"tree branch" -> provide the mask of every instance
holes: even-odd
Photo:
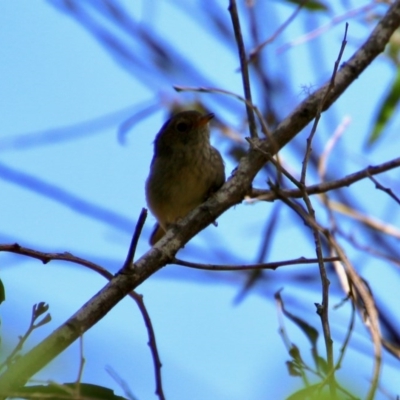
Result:
[[[216,271],[238,271],[261,270],[275,270],[280,267],[287,266],[303,264],[314,264],[320,261],[316,258],[310,259],[303,257],[298,257],[300,258],[290,260],[286,260],[275,262],[263,263],[247,265],[227,265],[205,264],[198,263],[182,260],[176,258],[171,262],[174,264],[191,268],[203,270]],[[341,259],[337,257],[327,257],[322,259],[325,262],[329,262],[338,261]]]
[[[234,30],[235,37],[238,48],[239,57],[241,68],[241,73],[243,86],[245,97],[247,101],[246,105],[246,109],[248,117],[250,134],[252,138],[257,138],[257,133],[255,119],[252,107],[247,103],[252,103],[251,88],[250,83],[248,67],[246,60],[247,59],[244,46],[239,17],[237,9],[236,0],[230,0],[228,9],[230,13]]]
[[[376,166],[369,166],[366,168],[355,173],[348,175],[343,178],[336,180],[308,186],[305,189],[308,195],[325,193],[331,190],[347,187],[354,183],[371,176],[382,173],[400,166],[400,157]],[[250,197],[266,201],[273,201],[277,199],[276,193],[272,190],[252,189]],[[284,189],[279,192],[285,196],[291,198],[302,198],[302,191],[299,189],[284,190]]]

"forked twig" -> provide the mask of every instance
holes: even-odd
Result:
[[[392,198],[400,205],[400,199],[394,193],[390,188],[385,187],[382,185],[368,172],[368,178],[375,183],[375,187],[380,190],[384,191],[386,193]]]
[[[400,167],[400,157],[395,159],[394,159],[376,166],[369,166],[366,168],[337,180],[311,185],[304,188],[308,195],[325,193],[331,190],[347,187],[357,182],[370,176],[382,173]],[[270,190],[252,189],[250,196],[259,200],[272,201],[276,199],[276,196],[274,192]],[[294,198],[298,198],[302,197],[302,191],[299,189],[282,189],[281,194],[287,197]]]

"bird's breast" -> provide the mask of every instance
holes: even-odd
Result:
[[[174,222],[179,218],[183,217],[190,211],[202,203],[206,198],[215,178],[215,167],[212,162],[212,152],[211,147],[198,152],[178,152],[168,157],[155,157],[152,164],[150,174],[146,184],[146,190],[148,203],[151,210],[156,217],[160,224],[165,226],[170,223]]]

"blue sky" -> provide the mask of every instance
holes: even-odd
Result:
[[[0,238],[2,243],[14,242],[43,251],[67,251],[100,264],[115,273],[124,260],[137,217],[145,205],[144,185],[152,155],[152,140],[167,116],[166,104],[172,100],[195,99],[194,95],[177,95],[172,88],[172,84],[201,85],[197,82],[156,82],[158,90],[152,89],[122,66],[78,23],[46,1],[15,0],[0,3],[0,72],[2,128],[0,134],[0,190],[2,197]],[[272,294],[283,286],[292,306],[303,311],[312,325],[320,327],[313,303],[320,301],[320,292],[284,284],[291,268],[267,274],[268,286],[259,285],[239,304],[233,302],[245,280],[242,273],[207,273],[168,265],[139,287],[153,321],[163,367],[164,389],[168,398],[230,400],[276,398],[286,396],[300,384],[287,376],[285,362],[288,358],[278,332],[278,320]],[[49,304],[53,321],[32,334],[27,347],[33,346],[68,318],[105,284],[104,279],[81,267],[58,262],[45,265],[30,259],[3,253],[1,257],[1,278],[6,288],[7,301],[1,306],[1,332],[4,350],[13,345],[29,324],[31,306],[41,300]],[[85,367],[83,381],[111,387],[120,395],[122,391],[106,371],[106,366],[112,367],[128,384],[138,399],[155,399],[153,367],[142,317],[131,299],[125,299],[84,336]],[[347,116],[352,119],[348,130],[330,159],[330,169],[340,163],[348,173],[396,157],[397,147],[388,145],[396,139],[394,128],[371,153],[362,152],[377,98],[382,98],[393,72],[388,62],[378,61],[352,85],[335,108],[325,113],[321,123],[321,143],[325,143],[335,126]],[[170,40],[197,64],[209,83],[242,94],[237,58],[210,34],[204,35],[205,15],[199,15],[197,26],[175,2],[133,4],[124,1],[132,15],[152,25],[165,40]],[[219,228],[211,226],[197,236],[179,253],[179,257],[201,262],[254,263],[266,219],[273,209],[273,204],[240,204],[219,217]],[[273,72],[296,64],[287,78],[295,88],[292,97],[281,100],[281,115],[286,115],[305,96],[301,87],[316,87],[328,79],[339,49],[344,29],[343,24],[328,32],[319,46],[325,65],[315,65],[305,44],[279,55],[276,48],[304,33],[307,27],[296,22],[272,47],[269,58]],[[339,377],[350,386],[363,391],[370,376],[372,350],[360,325]],[[284,210],[279,221],[283,236],[276,240],[269,256],[269,261],[313,255],[309,242],[294,223],[292,214]],[[78,373],[79,347],[75,344],[35,377],[40,380],[74,381]],[[383,299],[390,301],[394,293],[386,284],[399,278],[391,271],[374,260],[363,264],[364,275],[373,282]],[[158,112],[132,126],[123,145],[117,138],[118,126],[144,105],[158,103]],[[374,198],[362,198],[371,183],[367,182],[350,189],[365,207],[377,203],[376,217],[384,219],[389,206],[385,194],[374,192]],[[344,61],[368,35],[368,30],[354,20],[351,24]],[[239,125],[240,117],[221,104],[218,96],[204,95],[204,99],[219,117]],[[333,316],[337,355],[347,324],[349,310],[338,310]],[[213,131],[213,143],[223,152],[228,177],[235,165],[227,154],[228,144],[220,132]],[[389,358],[381,381],[386,389],[395,390],[397,364]],[[276,3],[266,21],[276,28],[293,9]],[[155,219],[149,215],[137,252],[138,257],[148,250],[148,237]],[[73,139],[41,144],[37,138],[78,132],[70,127],[79,128],[82,133]],[[310,344],[288,321],[287,327],[293,341],[306,352]],[[60,189],[69,201],[61,202],[44,196],[39,181],[53,190]],[[299,161],[289,147],[281,152],[292,169]],[[73,204],[78,198],[91,204],[89,213],[82,213]],[[101,128],[90,131],[83,123],[101,117]],[[15,183],[15,177],[32,183],[30,188]],[[358,370],[356,380],[348,376],[354,368]],[[398,224],[400,215],[395,211],[392,223]],[[256,182],[261,186],[264,180],[261,175]],[[14,140],[23,137],[24,145]],[[297,140],[306,140],[303,133]],[[329,20],[320,18],[321,25]],[[221,1],[223,11],[228,6]]]

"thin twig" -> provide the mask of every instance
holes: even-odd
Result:
[[[196,263],[178,259],[176,258],[171,261],[172,264],[174,264],[191,268],[203,270],[220,271],[231,271],[264,270],[275,270],[280,267],[293,265],[304,264],[313,264],[318,263],[318,259],[308,259],[304,257],[300,257],[296,259],[280,261],[276,262],[264,263],[245,265],[228,265],[206,264]],[[326,262],[332,262],[341,260],[337,257],[327,257],[323,259]]]
[[[321,389],[330,378],[331,380],[331,376],[333,372],[338,370],[341,368],[341,364],[344,358],[345,352],[348,347],[349,342],[354,329],[355,321],[355,307],[353,302],[350,302],[351,306],[351,313],[349,325],[345,339],[340,349],[340,354],[335,366],[324,378],[324,379],[320,384]],[[355,398],[358,399],[355,397],[351,396],[351,398]]]
[[[125,395],[125,397],[129,400],[138,400],[136,396],[133,393],[127,382],[110,366],[106,366],[106,368],[105,368],[107,372],[111,377],[123,391]]]
[[[250,107],[256,114],[259,120],[263,134],[268,138],[272,137],[271,133],[264,118],[259,110],[256,105],[255,105],[248,100],[242,96],[230,91],[219,88],[209,87],[195,87],[175,85],[173,87],[177,92],[186,91],[190,91],[202,93],[216,93],[225,95],[233,97],[242,102],[245,103],[246,107]]]
[[[324,339],[327,357],[329,376],[328,382],[330,391],[332,398],[336,398],[336,387],[333,351],[333,341],[331,337],[329,318],[329,290],[330,282],[327,275],[322,253],[321,233],[317,228],[312,227],[315,244],[316,253],[319,261],[318,263],[322,286],[322,302],[321,307],[317,307],[318,313],[321,318],[321,321],[324,335]],[[331,91],[335,86],[335,79],[343,53],[347,43],[348,22],[346,24],[344,36],[338,56],[335,62],[330,82],[323,97],[318,105],[316,114],[311,132],[307,140],[306,152],[303,160],[300,181],[298,186],[303,195],[303,199],[306,205],[309,216],[316,222],[316,215],[309,196],[306,190],[306,176],[308,164],[312,149],[312,141],[316,132],[319,121],[326,102]]]
[[[137,245],[146,219],[147,217],[147,209],[143,208],[142,209],[139,218],[136,225],[134,233],[132,237],[130,245],[126,259],[121,270],[122,271],[124,271],[130,267],[133,262],[134,257],[136,250]]]
[[[284,44],[277,49],[278,54],[283,52],[292,47],[299,45],[308,41],[316,38],[336,25],[344,21],[346,21],[358,15],[358,14],[365,13],[371,10],[375,7],[379,6],[380,1],[372,0],[369,4],[350,10],[343,14],[332,18],[328,23],[296,39],[289,43]]]
[[[273,234],[277,227],[280,216],[280,212],[279,212],[281,204],[277,203],[274,208],[271,212],[269,217],[267,221],[265,232],[261,235],[261,240],[259,254],[257,258],[257,263],[262,263],[265,259],[273,243]],[[245,296],[255,284],[258,280],[262,278],[263,274],[263,270],[259,270],[257,269],[248,274],[244,283],[243,286],[235,297],[234,304],[237,304],[243,300]]]
[[[400,230],[396,227],[379,219],[362,213],[342,203],[331,200],[326,202],[327,206],[336,211],[342,214],[360,222],[366,226],[381,233],[392,236],[400,240]]]
[[[279,328],[279,332],[281,336],[288,353],[292,358],[294,362],[296,369],[296,373],[300,374],[303,383],[306,388],[310,384],[307,376],[304,370],[312,370],[302,361],[301,357],[296,356],[298,352],[293,350],[297,348],[290,339],[285,326],[283,315],[285,315],[285,308],[283,300],[280,293],[281,293],[282,289],[280,289],[274,294],[275,301],[277,308],[278,314]],[[293,362],[286,362],[288,368],[290,369],[290,366],[293,365]],[[314,370],[313,372],[317,374]]]
[[[86,361],[84,356],[83,345],[83,335],[81,335],[79,339],[79,356],[80,356],[78,373],[74,388],[76,398],[77,397],[78,399],[80,397],[82,376],[83,376],[84,366]]]
[[[334,132],[332,136],[328,141],[320,157],[319,157],[317,169],[321,182],[325,182],[325,178],[328,159],[334,147],[344,132],[347,126],[350,121],[350,117],[345,117],[344,119]],[[332,209],[328,204],[329,202],[329,198],[327,193],[324,193],[321,197],[323,204],[324,202],[325,209],[327,213],[330,224],[330,228],[332,233],[337,231],[338,226],[336,220],[335,215]]]
[[[333,190],[349,186],[372,175],[378,174],[400,167],[400,157],[376,166],[369,166],[364,169],[340,179],[309,186],[305,187],[305,189],[308,195],[319,194]],[[250,195],[253,198],[257,198],[257,200],[272,201],[276,199],[276,195],[272,190],[253,189]],[[298,198],[302,197],[302,191],[299,189],[294,189],[288,190],[282,189],[280,193],[284,196],[292,198]]]
[[[335,130],[332,135],[332,136],[328,141],[318,161],[318,167],[317,167],[319,178],[320,176],[321,181],[325,181],[325,177],[326,173],[328,159],[334,147],[338,141],[344,133],[351,120],[350,116],[345,116],[339,125]]]
[[[333,236],[326,232],[326,237],[332,247],[335,251],[337,255],[341,258],[341,262],[345,265],[349,278],[355,289],[362,301],[368,316],[368,322],[364,324],[369,329],[372,339],[374,347],[374,360],[373,375],[368,393],[366,399],[369,400],[373,400],[378,386],[382,360],[382,345],[378,313],[370,290],[366,286],[364,280],[359,275],[347,258],[344,252]]]
[[[389,195],[391,197],[400,205],[400,201],[399,197],[396,196],[390,188],[387,188],[383,186],[369,173],[368,174],[368,178],[374,182],[376,188],[383,191]]]
[[[52,261],[63,261],[72,263],[84,266],[96,271],[102,274],[103,271],[108,274],[112,277],[112,274],[111,274],[103,268],[96,264],[92,262],[82,258],[75,256],[69,252],[57,253],[52,253],[44,252],[36,250],[21,246],[17,243],[12,244],[0,244],[0,252],[8,252],[33,258],[42,261],[43,264],[46,264]],[[108,276],[103,276],[108,279]]]
[[[301,206],[290,200],[281,194],[279,188],[270,183],[271,188],[276,191],[280,198],[284,202],[296,212],[304,221],[311,228],[314,238],[317,257],[322,285],[322,306],[317,305],[317,313],[321,318],[327,357],[328,370],[331,375],[329,382],[331,396],[334,398],[336,391],[336,384],[334,375],[333,342],[331,337],[329,321],[329,287],[330,283],[325,269],[324,260],[322,253],[322,248],[320,234],[323,230],[317,223],[314,209],[306,192],[303,192],[303,199],[307,207],[307,211],[302,208]],[[302,190],[304,187],[301,182],[297,181],[289,172],[282,168],[282,172],[295,184]]]
[[[366,252],[375,257],[386,260],[394,264],[398,267],[400,267],[400,259],[397,258],[389,254],[386,254],[370,246],[364,245],[359,242],[354,235],[350,235],[346,233],[339,229],[338,231],[339,235],[345,239],[347,241],[355,248],[362,251]]]
[[[14,362],[17,355],[22,349],[26,341],[34,330],[39,327],[51,321],[50,313],[47,313],[41,320],[37,322],[38,318],[49,310],[49,305],[43,302],[39,302],[39,303],[32,306],[31,320],[27,330],[23,336],[19,336],[19,340],[17,344],[3,363],[0,364],[0,371],[6,366],[10,366]]]
[[[308,161],[312,150],[311,146],[313,138],[316,132],[317,127],[323,110],[326,102],[331,91],[335,85],[335,80],[336,76],[343,53],[347,43],[347,39],[348,23],[346,23],[344,36],[338,56],[335,62],[334,67],[329,85],[327,87],[323,97],[319,103],[311,132],[307,140],[307,144],[306,151],[303,162],[300,181],[304,187],[305,184],[306,172],[307,171]]]
[[[308,0],[302,0],[301,2],[293,12],[287,19],[286,21],[282,23],[274,33],[267,39],[261,43],[256,47],[252,50],[250,51],[249,56],[247,63],[252,63],[256,57],[257,57],[259,52],[267,45],[273,42],[289,25],[295,18],[299,12],[300,12],[304,5]]]
[[[338,360],[337,359],[335,370],[339,370],[341,368],[341,364],[344,358],[345,352],[347,348],[350,341],[351,336],[354,329],[355,321],[355,307],[353,302],[350,302],[351,306],[351,313],[350,320],[345,339],[340,349],[340,354]]]
[[[325,345],[327,356],[328,369],[330,376],[328,382],[332,398],[335,398],[336,394],[334,370],[333,345],[333,341],[331,336],[329,320],[329,290],[330,282],[328,278],[323,258],[321,238],[319,230],[315,228],[312,228],[315,243],[315,247],[318,260],[319,269],[322,285],[322,308],[317,308],[319,316],[320,314],[323,329]],[[310,199],[306,192],[304,192],[304,200],[306,204],[308,212],[311,218],[316,222],[316,215]]]
[[[154,371],[156,378],[156,394],[160,400],[165,400],[165,396],[163,390],[161,371],[162,364],[159,355],[157,348],[156,340],[154,330],[149,313],[148,312],[143,301],[143,295],[140,295],[135,292],[132,292],[134,296],[136,302],[141,312],[145,322],[148,333],[149,339],[149,345],[152,355],[153,359]]]
[[[230,0],[228,9],[230,13],[231,17],[236,41],[238,49],[239,57],[241,68],[241,73],[244,92],[247,102],[252,103],[251,89],[250,84],[248,68],[246,60],[246,56],[239,18],[237,9],[236,0]],[[254,116],[252,107],[251,107],[246,103],[247,116],[248,116],[250,134],[252,138],[258,138],[257,129]]]

